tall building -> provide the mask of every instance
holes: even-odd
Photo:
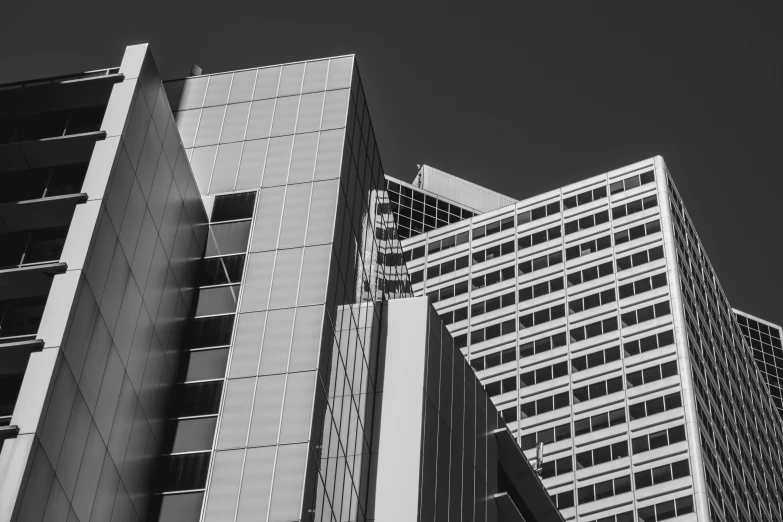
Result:
[[[545,443],[544,483],[566,520],[613,522],[640,520],[774,521],[783,519],[782,423],[740,328],[662,158],[656,157],[405,239],[402,243],[415,295],[428,295],[526,455],[532,460],[537,444]],[[772,344],[772,328],[758,326]],[[421,196],[437,198],[442,195],[432,188]],[[398,180],[387,180],[393,190]]]
[[[0,87],[0,418],[0,521],[319,521],[398,520],[561,521],[560,514],[426,296],[413,298],[364,93],[353,55],[187,78],[162,84],[147,45],[129,46],[118,68]]]
[[[783,393],[781,389],[783,385],[783,346],[781,346],[781,338],[783,330],[780,326],[738,310],[734,309],[742,334],[746,342],[751,348],[757,365],[768,387],[774,403],[779,413],[783,414]]]

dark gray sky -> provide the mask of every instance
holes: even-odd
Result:
[[[149,41],[164,78],[185,76],[195,62],[208,73],[356,52],[386,172],[398,178],[412,180],[418,162],[430,165],[520,199],[658,154],[664,157],[733,306],[775,322],[783,323],[781,213],[783,122],[782,21],[777,3],[659,2],[604,1],[471,3],[397,2],[215,2],[144,1],[14,2],[4,6],[0,83],[118,65],[125,45]]]

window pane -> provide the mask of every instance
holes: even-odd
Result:
[[[244,265],[245,255],[238,255],[204,259],[202,263],[202,267],[198,285],[205,286],[241,282]]]
[[[236,285],[231,285],[218,287],[202,288],[199,292],[196,316],[215,315],[235,312],[236,308],[240,285]]]
[[[217,224],[209,226],[208,241],[205,256],[213,256],[240,253],[244,253],[247,248],[247,243],[251,221],[242,221],[238,222]]]
[[[270,139],[266,160],[262,182],[262,186],[267,187],[271,186],[284,185],[287,180],[289,164],[292,151],[293,139],[293,135],[289,135]]]
[[[309,436],[311,415],[316,382],[316,371],[293,373],[288,375],[288,380],[286,385],[285,396],[279,443],[281,444],[306,441]]]
[[[185,419],[172,421],[171,430],[171,444],[166,451],[175,452],[175,453],[207,450],[211,450],[216,425],[217,417],[205,417],[207,418]]]
[[[269,140],[267,139],[259,139],[261,140],[246,141],[244,142],[236,185],[237,190],[260,187]]]
[[[181,364],[183,364],[186,369],[185,375],[182,381],[191,381],[206,380],[224,378],[225,374],[226,363],[228,355],[228,348],[221,349],[190,351],[183,352]]]
[[[215,197],[212,213],[211,222],[213,223],[221,221],[230,221],[244,219],[252,217],[255,204],[255,192],[244,192],[240,193]]]
[[[256,312],[252,313],[240,314],[238,321],[237,332],[235,337],[231,360],[231,367],[229,373],[229,377],[233,378],[247,376],[253,376],[257,374],[258,365],[265,323],[265,312]]]
[[[222,412],[217,448],[222,449],[244,447],[247,439],[255,384],[255,378],[244,378],[242,379],[230,379],[226,381],[226,394]]]
[[[243,461],[245,454],[244,450],[234,450],[232,451],[221,451],[215,453],[215,462],[212,473],[212,484],[220,484],[220,487],[211,487],[206,502],[205,521],[214,522],[225,520],[233,517],[236,509]]]
[[[240,312],[263,310],[267,309],[268,300],[271,286],[272,274],[275,258],[275,251],[249,254],[248,261],[247,275]]]
[[[327,280],[330,262],[331,252],[331,245],[324,245],[320,246],[311,246],[304,249],[304,257],[302,268],[301,284],[299,288],[298,306],[324,303],[326,296]],[[295,290],[292,290],[292,295],[295,296]],[[273,300],[275,295],[273,290]]]
[[[253,446],[262,446],[276,443],[278,434],[282,408],[285,382],[285,374],[259,377],[256,384],[256,389],[248,445]]]
[[[314,173],[315,162],[318,142],[318,133],[311,133],[307,134],[296,134],[288,180],[289,184],[312,181]]]
[[[311,183],[292,185],[287,186],[282,224],[279,238],[278,249],[290,248],[304,245],[305,239],[305,229],[307,220],[308,208],[310,199]]]
[[[275,445],[270,447],[248,448],[243,473],[237,516],[237,520],[251,520],[259,518],[259,514],[268,512],[269,496],[271,490],[276,451]]]
[[[279,310],[268,311],[267,323],[261,353],[259,369],[259,375],[282,373],[287,370],[289,352],[292,336],[294,309],[290,308]]]
[[[296,444],[292,445],[279,446],[277,462],[275,468],[274,479],[269,520],[297,520],[300,515],[300,509],[305,469],[305,465],[307,458],[307,444]]]

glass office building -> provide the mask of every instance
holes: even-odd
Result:
[[[541,477],[566,520],[634,521],[681,520],[781,520],[782,471],[781,420],[740,328],[724,294],[661,157],[656,157],[404,240],[403,246],[415,295],[430,295],[439,313],[526,454],[533,459],[537,444],[544,443],[545,459]],[[763,329],[772,344],[771,330]]]
[[[486,393],[459,354],[427,298],[413,298],[375,138],[354,56],[346,56],[187,78],[162,84],[147,45],[129,46],[118,68],[0,87],[0,252],[0,519],[12,521],[318,521],[397,520],[388,505],[424,520],[558,521],[562,519]],[[394,486],[401,470],[407,473],[405,499]],[[418,404],[400,398],[402,388],[417,395]],[[416,369],[416,376],[389,370]],[[409,445],[398,446],[400,429]]]
[[[783,415],[783,396],[781,388],[783,387],[783,348],[781,344],[781,337],[783,330],[780,326],[738,310],[734,309],[741,331],[747,344],[751,347],[757,365],[767,384],[774,403],[778,411]]]

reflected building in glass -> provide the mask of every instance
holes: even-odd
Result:
[[[2,182],[0,308],[0,519],[15,521],[217,521],[500,520],[557,522],[563,519],[427,298],[414,298],[355,58],[346,56],[187,78],[162,84],[147,45],[128,47],[119,68],[0,87],[0,178]]]

